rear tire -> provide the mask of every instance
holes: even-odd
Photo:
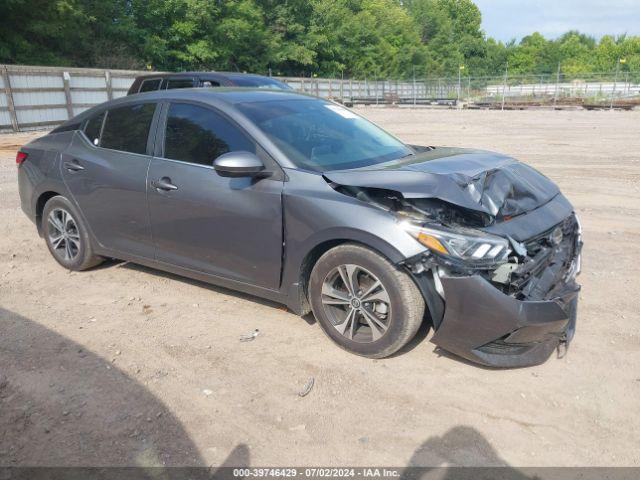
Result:
[[[48,249],[56,261],[63,267],[73,271],[82,271],[98,265],[104,260],[93,253],[88,231],[79,213],[69,200],[62,196],[55,196],[48,200],[44,207],[42,218],[42,230]]]
[[[320,257],[314,267],[309,280],[309,300],[314,314],[325,334],[342,348],[352,353],[371,358],[384,358],[398,351],[414,337],[422,322],[425,309],[425,302],[418,288],[407,272],[399,268],[371,249],[355,244],[344,244],[330,250]]]

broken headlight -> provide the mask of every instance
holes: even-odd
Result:
[[[508,239],[467,228],[461,228],[453,230],[438,226],[429,225],[420,227],[411,226],[406,230],[422,244],[435,253],[449,258],[455,261],[462,261],[467,264],[490,267],[507,262],[508,257],[511,252]]]

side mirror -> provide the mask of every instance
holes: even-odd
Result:
[[[254,154],[246,151],[237,151],[224,154],[215,159],[213,163],[213,167],[220,176],[227,177],[255,177],[264,173],[265,169],[263,162]]]

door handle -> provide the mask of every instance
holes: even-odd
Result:
[[[64,168],[71,172],[75,172],[84,170],[85,169],[76,159],[69,161],[65,161],[63,164]]]
[[[179,190],[177,186],[171,183],[171,179],[168,177],[162,177],[162,178],[156,181],[151,181],[151,186],[157,189],[158,190],[168,191],[172,191]]]

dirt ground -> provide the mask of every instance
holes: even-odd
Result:
[[[0,324],[0,465],[282,465],[385,465],[640,466],[640,316],[640,112],[518,112],[405,110],[368,108],[360,111],[407,142],[485,148],[512,154],[553,178],[576,207],[583,224],[585,245],[577,334],[567,356],[530,369],[488,370],[435,350],[424,330],[408,348],[392,358],[374,361],[351,355],[330,344],[313,320],[298,318],[277,304],[129,264],[112,262],[86,273],[70,273],[57,266],[19,206],[14,151],[34,134],[0,135]],[[258,328],[261,333],[254,342],[240,343],[238,336]],[[313,390],[304,399],[297,395],[310,377],[316,378]]]

